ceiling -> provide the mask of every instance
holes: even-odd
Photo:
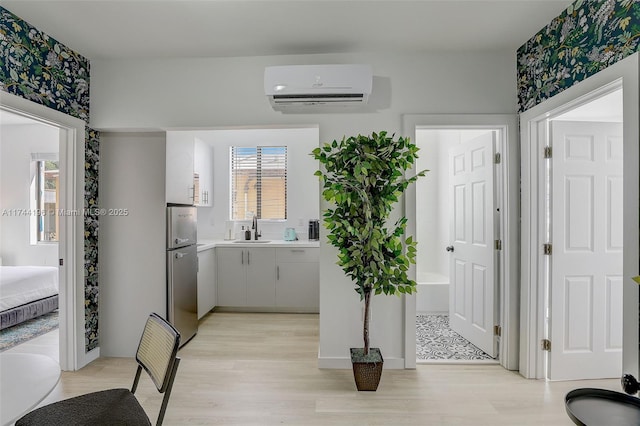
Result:
[[[623,93],[621,89],[615,91],[595,99],[586,104],[581,105],[558,116],[553,118],[553,120],[568,121],[591,121],[614,122],[623,122]]]
[[[253,0],[0,0],[1,5],[18,16],[89,59],[256,56],[364,52],[391,52],[404,53],[515,50],[557,16],[570,4],[571,0],[448,0],[444,1],[426,0],[407,1],[399,0]]]

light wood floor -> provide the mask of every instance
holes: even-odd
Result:
[[[197,336],[180,351],[181,362],[165,418],[165,425],[350,425],[545,425],[572,425],[564,410],[564,396],[569,390],[580,387],[596,387],[620,391],[619,380],[565,382],[548,382],[525,379],[496,365],[419,365],[416,370],[385,370],[377,392],[356,392],[351,370],[321,370],[317,368],[318,334],[318,315],[212,313],[203,318]],[[132,359],[101,358],[79,371],[63,373],[59,384],[44,403],[91,391],[114,387],[130,387],[135,371],[135,363]],[[154,423],[160,399],[148,377],[144,375],[137,394]]]

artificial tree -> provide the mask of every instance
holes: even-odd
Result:
[[[410,236],[403,240],[408,219],[402,217],[389,227],[388,219],[399,198],[409,185],[425,174],[426,170],[405,178],[405,173],[413,167],[419,148],[407,138],[390,136],[384,131],[366,136],[361,135],[343,138],[340,142],[335,140],[313,150],[312,154],[324,168],[315,173],[322,181],[324,199],[334,205],[323,213],[324,223],[329,232],[328,241],[339,250],[337,263],[355,284],[355,289],[364,303],[363,354],[365,358],[369,356],[369,314],[371,298],[374,294],[410,294],[416,291],[416,282],[407,276],[410,264],[415,263],[417,242]]]

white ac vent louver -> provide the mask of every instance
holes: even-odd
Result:
[[[273,66],[265,68],[264,81],[265,92],[274,110],[281,111],[293,111],[301,108],[328,107],[360,106],[367,103],[372,87],[372,70],[370,65],[357,65],[307,65]]]

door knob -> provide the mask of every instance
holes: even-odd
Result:
[[[454,252],[454,247],[452,246],[447,246],[446,249],[446,251],[450,252]]]

